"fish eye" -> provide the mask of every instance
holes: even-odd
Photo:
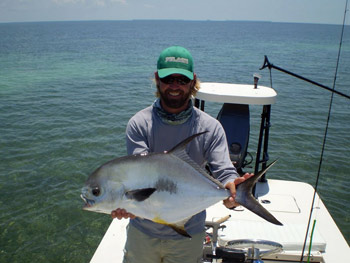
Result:
[[[97,187],[96,187],[92,189],[92,194],[97,197],[98,196],[100,195],[100,189]]]

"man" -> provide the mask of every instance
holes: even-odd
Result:
[[[225,133],[220,123],[209,115],[192,106],[191,97],[195,95],[199,88],[199,82],[196,75],[193,71],[193,60],[189,51],[179,46],[172,46],[162,51],[159,57],[155,74],[155,79],[158,99],[150,106],[139,112],[130,119],[126,129],[127,151],[129,155],[153,152],[163,152],[169,150],[188,137],[199,132],[208,131],[190,142],[187,147],[187,151],[190,157],[201,166],[209,165],[211,173],[231,191],[232,196],[223,202],[227,207],[231,208],[238,205],[235,201],[235,185],[243,181],[251,175],[247,174],[243,177],[238,177],[236,170],[230,160]],[[185,225],[185,231],[191,235],[191,239],[181,236],[170,227],[137,217],[122,209],[118,209],[112,212],[112,218],[131,218],[127,232],[127,241],[125,247],[124,262],[142,263],[187,263],[200,262],[202,254],[202,246],[205,233],[204,226],[206,216],[205,211],[193,216]]]

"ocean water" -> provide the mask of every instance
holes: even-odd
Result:
[[[132,115],[153,102],[155,88],[152,82],[158,56],[162,49],[175,44],[187,47],[195,59],[195,70],[201,81],[251,83],[256,72],[262,75],[261,85],[270,86],[271,82],[269,69],[259,70],[266,54],[271,63],[332,87],[334,77],[341,30],[341,26],[329,25],[222,21],[92,21],[78,22],[0,23],[0,251],[0,262],[89,262],[111,221],[110,216],[83,211],[80,190],[89,173],[106,161],[126,154],[124,137],[126,123]],[[330,92],[272,69],[272,86],[278,93],[277,103],[272,106],[269,152],[271,159],[280,158],[269,174],[269,178],[296,180],[315,184],[330,101]],[[335,94],[332,108],[318,191],[346,239],[350,241],[350,185],[349,181],[350,143],[350,101]],[[336,85],[337,90],[350,95],[350,27],[346,26]],[[249,150],[254,156],[257,138],[260,114],[260,107],[254,106],[252,110],[252,122]],[[221,105],[207,102],[207,111],[216,117]]]

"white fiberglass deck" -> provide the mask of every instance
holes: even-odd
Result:
[[[238,211],[230,212],[231,218],[224,223],[226,229],[219,233],[219,245],[225,245],[227,241],[238,239],[260,239],[274,241],[283,245],[284,250],[279,254],[267,257],[267,259],[282,260],[294,260],[299,262],[306,232],[314,189],[307,183],[278,180],[268,180],[268,183],[257,183],[257,190],[259,202],[281,222],[284,226],[277,226],[269,223],[243,207],[238,207]],[[312,262],[338,263],[339,262],[350,262],[350,250],[348,245],[320,198],[316,195],[311,227],[314,219],[316,220],[315,229],[312,244]],[[223,205],[218,203],[207,210],[207,221],[215,220],[228,214],[227,210]],[[308,246],[307,244],[304,256],[308,254]]]

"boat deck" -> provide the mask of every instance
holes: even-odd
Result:
[[[243,207],[239,207],[235,210],[230,210],[224,207],[221,202],[207,209],[207,221],[215,221],[230,214],[230,219],[223,223],[226,227],[223,231],[218,231],[219,237],[218,239],[219,245],[224,246],[229,240],[244,239],[260,239],[274,241],[283,245],[284,249],[282,252],[265,258],[265,263],[272,262],[299,262],[305,237],[307,224],[309,217],[311,202],[314,190],[309,184],[298,182],[279,180],[268,180],[268,183],[258,183],[256,189],[260,203],[275,216],[278,220],[282,222],[284,226],[276,226],[266,221]],[[327,263],[350,262],[350,250],[348,245],[320,198],[316,194],[316,199],[312,218],[316,220],[311,252],[312,256],[310,262],[323,262]],[[123,254],[123,249],[126,238],[126,226],[129,220],[118,220],[114,219],[94,255],[91,262],[95,263],[100,262],[122,262]],[[306,259],[308,249],[308,245],[304,254]]]
[[[241,206],[236,211],[230,212],[231,218],[225,223],[226,229],[219,234],[219,244],[224,246],[227,241],[238,239],[260,239],[274,241],[283,245],[283,252],[266,258],[285,260],[295,260],[299,262],[304,242],[314,189],[308,183],[278,180],[268,180],[268,183],[257,183],[257,193],[259,202],[281,222],[284,226],[278,226],[271,224]],[[312,259],[310,262],[319,262],[334,263],[339,262],[340,258],[344,262],[350,262],[350,250],[348,245],[320,198],[316,195],[311,225],[316,220],[311,249]],[[217,204],[207,210],[207,220],[217,220],[218,217],[227,215],[227,210],[222,204]],[[304,255],[308,254],[309,245],[305,249]],[[309,235],[312,233],[310,228]]]

